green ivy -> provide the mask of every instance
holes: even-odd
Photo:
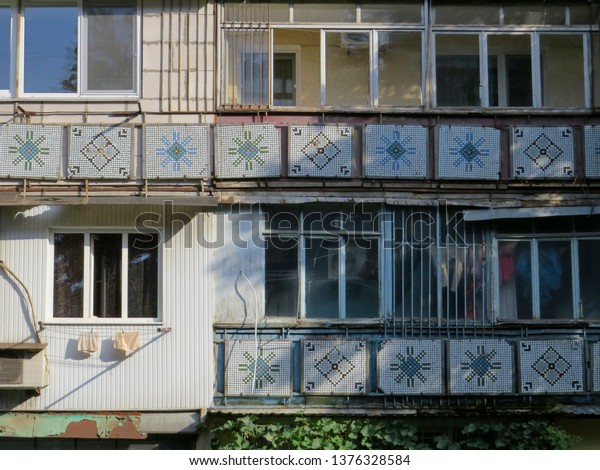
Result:
[[[500,422],[474,421],[465,426],[457,432],[440,434],[426,441],[420,435],[418,427],[406,420],[391,419],[310,417],[298,415],[292,419],[267,417],[261,419],[256,416],[250,415],[244,417],[231,419],[211,429],[213,449],[234,450],[305,450],[312,449],[359,450],[432,449],[567,449],[577,443],[578,439],[557,426],[543,421],[515,422]]]

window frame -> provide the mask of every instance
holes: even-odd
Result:
[[[523,235],[519,234],[494,234],[493,239],[493,308],[493,316],[496,322],[525,323],[529,322],[538,323],[571,323],[579,321],[590,321],[596,324],[597,320],[587,319],[581,314],[580,307],[582,302],[581,293],[581,279],[580,275],[581,267],[579,261],[579,242],[584,241],[600,241],[600,234],[591,233],[587,234],[572,233],[535,233]],[[572,312],[570,317],[554,319],[541,319],[541,310],[539,294],[540,287],[539,272],[539,242],[569,242],[571,263],[571,269],[570,276],[572,288],[572,295],[571,304]],[[526,241],[530,243],[531,280],[532,306],[531,319],[507,318],[500,310],[500,287],[499,242],[514,242]]]
[[[87,91],[84,81],[87,77],[87,51],[83,49],[87,44],[88,27],[84,4],[85,0],[74,0],[77,11],[77,25],[76,40],[78,53],[77,58],[77,91],[73,93],[42,93],[32,92],[26,93],[24,89],[25,79],[25,14],[18,14],[18,39],[15,32],[15,46],[11,52],[11,67],[16,68],[18,62],[18,68],[11,80],[11,93],[5,97],[24,99],[31,101],[40,99],[47,100],[55,99],[68,101],[86,99],[93,100],[104,100],[108,98],[116,98],[126,100],[136,100],[140,98],[141,75],[142,68],[141,59],[141,12],[139,0],[130,0],[131,5],[134,9],[134,29],[133,60],[132,64],[133,72],[133,89],[127,90]],[[26,0],[12,0],[15,11],[17,2],[24,10]],[[125,2],[113,1],[115,2],[107,2],[106,6],[122,6]],[[53,3],[61,3],[60,0],[52,0],[47,2],[47,6],[51,7]],[[18,83],[15,85],[15,79],[18,75]]]
[[[348,23],[313,23],[294,22],[294,2],[288,3],[289,15],[284,22],[261,22],[260,18],[251,24],[232,21],[221,21],[218,25],[223,37],[224,32],[241,28],[261,29],[269,34],[269,87],[267,101],[252,104],[250,108],[309,110],[315,108],[321,110],[352,109],[370,111],[394,109],[412,112],[455,110],[476,110],[490,113],[497,112],[519,113],[528,110],[543,112],[555,111],[590,112],[593,108],[592,58],[591,35],[600,33],[600,25],[572,24],[569,5],[563,5],[565,22],[559,25],[535,25],[504,24],[504,5],[498,5],[498,24],[436,24],[435,19],[435,4],[431,9],[431,19],[427,2],[414,2],[419,5],[421,13],[421,23],[363,23],[361,16],[361,2],[356,3],[356,21]],[[320,33],[320,96],[315,96],[314,105],[300,106],[279,106],[273,104],[272,71],[273,51],[277,47],[274,43],[274,31],[280,29],[309,29]],[[329,32],[368,32],[371,37],[369,46],[370,64],[369,102],[365,105],[327,105],[326,88],[326,52],[325,35]],[[479,36],[479,59],[480,77],[478,106],[438,106],[437,101],[435,55],[436,57],[435,38],[441,34],[474,34]],[[421,34],[421,80],[420,105],[379,105],[378,48],[378,33],[416,32]],[[504,34],[529,35],[531,48],[532,106],[490,106],[487,47],[488,35]],[[583,104],[579,106],[569,106],[557,107],[543,106],[540,49],[540,34],[559,34],[582,36],[583,71]],[[226,89],[228,85],[226,50],[219,48],[217,74],[222,74],[218,78],[218,108],[232,109],[243,108],[248,105],[234,102],[227,96]],[[225,9],[224,2],[219,3],[220,8]]]
[[[162,238],[162,232],[152,231],[142,231],[135,229],[125,229],[121,227],[96,227],[88,228],[58,227],[49,229],[48,238],[48,271],[47,286],[45,323],[78,324],[86,323],[99,324],[162,324],[164,320],[164,298],[163,293],[164,279],[163,270],[164,256]],[[145,234],[157,234],[159,242],[157,248],[157,294],[156,317],[128,317],[127,305],[128,299],[128,235],[143,235]],[[55,253],[54,244],[54,238],[56,234],[80,234],[84,235],[83,250],[83,306],[82,317],[60,317],[54,316],[54,276],[55,270],[54,257]],[[93,276],[94,264],[91,241],[92,234],[110,234],[121,235],[121,317],[97,317],[93,315],[94,302],[93,295]]]
[[[265,238],[295,238],[298,261],[298,280],[297,312],[287,315],[267,316],[265,310],[267,304],[266,289],[263,289],[263,296],[262,301],[264,318],[274,321],[281,320],[285,321],[295,320],[317,322],[379,322],[384,316],[384,312],[389,311],[386,305],[386,293],[389,289],[384,287],[386,267],[390,260],[385,254],[384,235],[382,231],[384,227],[380,209],[373,213],[378,220],[372,231],[349,231],[344,228],[344,221],[350,217],[351,211],[340,209],[328,211],[317,208],[298,211],[298,229],[272,229],[267,226],[262,233]],[[378,291],[378,311],[370,316],[351,318],[346,317],[346,299],[347,277],[345,267],[347,246],[354,237],[361,240],[377,240],[378,246],[378,271],[377,275]],[[307,272],[306,268],[307,242],[309,240],[333,240],[337,243],[338,269],[338,309],[337,316],[323,317],[311,317],[306,315],[307,299],[306,286]],[[308,214],[313,216],[317,213],[341,215],[342,226],[337,230],[322,229],[314,230],[303,227]],[[263,286],[267,281],[266,262],[263,272]],[[264,256],[266,260],[267,250],[265,246]],[[268,208],[264,216],[270,215]]]
[[[6,89],[0,89],[0,98],[8,98],[13,97],[15,93],[16,73],[16,64],[14,58],[16,57],[17,45],[17,24],[18,18],[16,4],[18,0],[0,0],[0,7],[6,8],[10,9],[10,42],[8,46],[8,51],[10,67],[9,76],[9,87]]]

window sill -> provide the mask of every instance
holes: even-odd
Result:
[[[164,320],[150,319],[125,319],[127,318],[119,319],[94,319],[72,318],[58,319],[60,318],[53,318],[39,323],[42,326],[117,326],[161,326],[164,324]]]
[[[14,97],[15,96],[6,96],[0,95],[0,103],[42,103],[46,102],[59,103],[63,102],[69,103],[104,102],[136,102],[141,100],[141,96],[137,95],[120,95],[109,94],[105,95],[76,96],[64,95],[38,95]]]

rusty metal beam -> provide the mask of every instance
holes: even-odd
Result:
[[[95,414],[41,413],[6,413],[0,415],[0,437],[39,438],[75,438],[98,439],[144,439],[148,436],[140,431],[141,414]]]

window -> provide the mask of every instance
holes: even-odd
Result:
[[[53,233],[53,257],[54,261],[53,286],[53,314],[54,318],[115,319],[136,318],[155,319],[159,318],[158,296],[159,250],[159,236],[154,234],[112,233],[108,232],[88,233],[66,233]]]
[[[20,49],[21,56],[18,61],[12,52],[8,59],[0,53],[0,65],[7,61],[10,66],[1,68],[2,72],[9,70],[17,63],[21,64],[18,95],[26,97],[51,96],[135,96],[138,92],[138,22],[137,5],[134,0],[115,0],[104,2],[93,0],[60,0],[52,1],[22,0]],[[6,10],[0,6],[0,34],[6,36]],[[15,90],[14,81],[11,77],[7,89]],[[5,87],[6,77],[0,77],[0,89]]]
[[[11,53],[13,41],[14,21],[14,13],[10,3],[5,3],[0,1],[0,96],[5,96],[10,95],[13,72],[11,61]]]
[[[498,267],[498,292],[499,320],[572,320],[577,319],[596,320],[600,319],[600,304],[597,293],[597,277],[600,273],[600,238],[564,237],[548,235],[544,237],[499,238],[497,247]]]
[[[496,3],[481,5],[434,5],[430,15],[426,15],[425,3],[348,2],[320,3],[290,2],[225,2],[222,29],[224,44],[221,60],[222,82],[220,100],[222,106],[267,108],[273,106],[293,106],[301,108],[375,108],[388,106],[427,109],[439,107],[516,108],[592,108],[600,97],[598,65],[598,8],[594,5],[545,5],[541,1],[519,6]],[[294,50],[294,60],[281,56],[287,47]]]
[[[338,212],[322,207],[315,207],[296,213],[270,210],[265,257],[266,272],[265,287],[265,311],[267,316],[296,317],[311,319],[351,319],[380,317],[380,234],[376,227],[375,212],[360,213]],[[361,218],[364,214],[368,222],[364,224]]]
[[[392,209],[359,204],[353,207],[306,206],[299,210],[273,207],[268,210],[265,257],[265,313],[267,317],[290,317],[304,319],[369,319],[385,317],[399,324],[489,324],[485,236],[483,230],[467,229],[455,210],[447,215],[438,210],[414,208]]]

